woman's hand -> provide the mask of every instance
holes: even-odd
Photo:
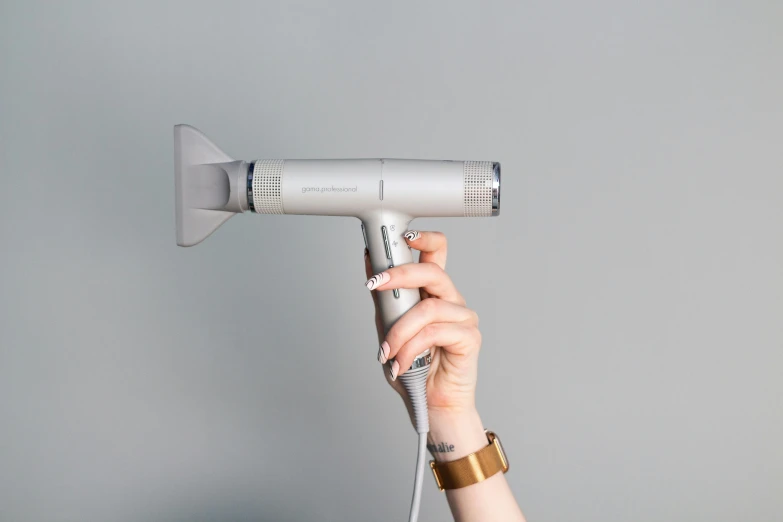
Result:
[[[413,424],[414,419],[411,405],[398,378],[408,369],[417,355],[429,348],[433,355],[427,386],[430,431],[428,435],[428,448],[438,462],[456,460],[485,447],[488,443],[481,420],[475,408],[475,394],[479,353],[481,342],[477,314],[465,306],[465,302],[444,270],[447,256],[447,242],[443,233],[409,231],[404,235],[409,246],[420,251],[419,263],[410,263],[389,269],[373,276],[366,250],[365,261],[368,287],[372,292],[376,307],[376,321],[380,346],[378,358],[385,367],[386,378],[405,401]],[[501,522],[524,522],[524,517],[515,500],[503,473],[499,472],[478,483],[464,488],[447,490],[446,494],[455,521],[491,520]],[[391,290],[396,288],[420,288],[422,300],[397,320],[385,336],[378,311],[376,290]]]
[[[420,251],[420,261],[395,267],[373,276],[368,257],[365,251],[365,266],[368,279],[367,286],[372,292],[376,307],[376,321],[380,346],[377,360],[386,367],[386,378],[392,386],[405,400],[412,419],[412,411],[404,390],[398,378],[408,369],[417,355],[430,348],[432,353],[432,361],[427,383],[427,396],[431,430],[430,449],[436,457],[451,460],[478,450],[487,443],[475,405],[478,359],[481,343],[478,315],[467,307],[464,299],[444,270],[447,256],[447,243],[445,235],[439,232],[408,231],[404,236],[409,246]],[[384,336],[377,305],[376,290],[391,290],[397,288],[420,288],[422,300],[402,316]]]

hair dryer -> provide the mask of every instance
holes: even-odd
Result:
[[[403,237],[411,220],[417,217],[454,216],[495,216],[499,214],[500,194],[500,163],[488,161],[458,161],[383,159],[273,160],[233,160],[196,128],[186,125],[174,126],[177,242],[179,246],[191,246],[201,242],[234,214],[249,211],[261,214],[287,214],[331,216],[353,216],[361,219],[361,228],[374,273],[413,261],[412,253]],[[426,395],[426,383],[431,357],[429,349],[415,358],[411,368],[399,377],[412,403],[419,440],[419,452],[410,521],[417,519],[426,449],[426,437],[429,430]],[[378,292],[378,304],[384,328],[388,330],[398,318],[420,301],[419,289],[396,289]]]

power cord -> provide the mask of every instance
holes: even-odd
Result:
[[[418,450],[413,495],[409,518],[409,522],[416,522],[419,513],[427,450],[427,435],[429,431],[429,426],[426,389],[427,378],[429,373],[430,365],[410,369],[399,378],[408,395],[412,405],[415,421],[415,425],[418,436]]]

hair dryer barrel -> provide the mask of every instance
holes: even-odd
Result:
[[[257,160],[252,167],[252,196],[248,193],[248,200],[254,212],[263,213],[330,215],[365,217],[382,209],[413,217],[490,216],[499,213],[499,164],[491,162],[387,159],[351,159],[347,160]]]
[[[488,161],[461,161],[382,159],[278,160],[245,161],[232,159],[197,129],[187,125],[178,125],[174,128],[177,236],[177,243],[182,246],[192,246],[202,241],[231,216],[248,210],[263,214],[297,214],[355,216],[364,221],[374,221],[380,216],[394,216],[400,223],[419,217],[479,216],[498,216],[500,199],[500,164]]]

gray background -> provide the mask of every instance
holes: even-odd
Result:
[[[499,160],[504,167],[501,218],[421,220],[418,228],[444,230],[451,240],[449,272],[481,319],[484,338],[478,401],[484,422],[501,435],[513,463],[508,479],[529,519],[611,521],[780,520],[783,512],[783,233],[783,9],[780,2],[505,2],[38,2],[0,3],[0,521],[236,521],[405,520],[411,492],[415,439],[400,401],[382,380],[362,265],[362,238],[355,218],[236,216],[205,243],[189,250],[174,246],[172,125],[183,122],[200,127],[235,158],[392,157]],[[449,519],[446,502],[427,478],[422,521]]]

